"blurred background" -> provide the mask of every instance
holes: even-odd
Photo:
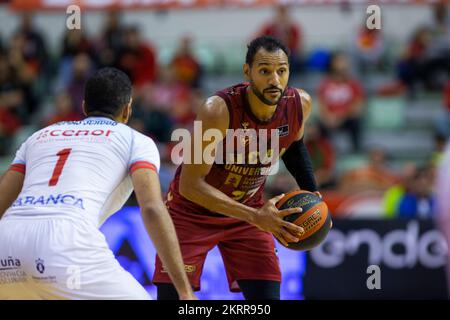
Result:
[[[0,173],[7,169],[16,149],[34,131],[55,122],[80,119],[84,85],[89,75],[99,67],[114,66],[126,72],[134,84],[134,113],[129,125],[157,141],[162,160],[160,176],[163,192],[167,190],[176,168],[170,160],[172,130],[179,128],[191,128],[198,104],[218,90],[243,81],[242,70],[247,44],[253,37],[263,34],[273,35],[286,43],[292,52],[290,85],[305,89],[313,98],[314,108],[305,135],[322,193],[336,222],[326,242],[308,255],[280,248],[280,255],[292,262],[284,263],[295,281],[284,286],[282,298],[448,298],[445,274],[447,245],[432,220],[436,213],[434,194],[435,171],[450,133],[450,10],[447,1],[407,0],[361,1],[279,0],[105,1],[76,1],[81,7],[81,29],[68,30],[66,8],[74,1],[58,0],[1,1],[0,5]],[[120,246],[128,233],[110,233],[116,249],[137,263],[135,274],[147,274],[142,280],[150,286],[153,259],[143,267],[133,245]],[[283,167],[280,173],[267,179],[266,192],[267,198],[297,187],[295,182]],[[369,290],[366,285],[367,265],[381,265],[385,287],[380,290]],[[381,29],[366,29],[367,6],[375,3],[381,8]],[[240,298],[229,294],[224,286],[222,295],[213,290],[203,298]],[[134,227],[119,219],[120,230]],[[205,285],[225,280],[225,275],[221,275]],[[132,208],[136,203],[133,196],[127,205]]]

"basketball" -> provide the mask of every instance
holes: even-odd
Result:
[[[304,229],[304,233],[300,238],[300,242],[288,242],[288,247],[289,249],[301,251],[310,250],[319,245],[326,237],[332,225],[332,221],[326,203],[317,195],[311,192],[303,190],[296,190],[288,193],[276,204],[277,208],[280,210],[296,207],[300,207],[303,211],[299,213],[295,213],[291,215],[284,217],[284,220],[295,224],[302,227]]]

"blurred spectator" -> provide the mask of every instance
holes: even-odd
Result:
[[[305,138],[306,143],[312,162],[317,183],[321,189],[326,189],[335,185],[335,154],[333,146],[331,142],[323,133],[319,125],[312,122],[306,127]]]
[[[434,214],[434,207],[435,205],[433,195],[434,175],[430,167],[423,167],[418,169],[406,191],[406,192],[400,200],[398,212],[398,217],[405,218],[431,218]]]
[[[91,42],[83,32],[82,30],[72,29],[74,30],[67,30],[64,36],[58,68],[58,78],[55,85],[54,91],[57,92],[64,91],[72,80],[74,76],[73,71],[74,71],[73,66],[75,57],[81,55],[87,55],[92,62],[95,62],[96,54],[93,46]]]
[[[158,141],[166,143],[169,142],[172,130],[177,127],[185,127],[191,124],[195,117],[193,110],[194,103],[197,103],[195,92],[191,90],[188,86],[176,81],[174,67],[168,66],[165,68],[160,68],[158,81],[142,87],[142,92],[136,103],[135,113],[136,117],[142,121],[145,128],[145,132]]]
[[[384,217],[389,218],[395,218],[398,214],[399,206],[400,202],[405,194],[410,191],[407,189],[412,186],[417,170],[416,165],[412,163],[408,163],[404,165],[402,174],[398,183],[387,189],[383,197],[383,201]]]
[[[430,25],[432,33],[433,33],[433,37],[438,38],[442,38],[441,40],[445,42],[448,45],[450,41],[449,35],[450,33],[450,20],[448,16],[448,9],[447,5],[448,1],[442,0],[432,4],[433,17],[433,21],[431,25]]]
[[[99,60],[99,66],[102,67],[107,66],[111,66],[115,64],[118,57],[117,56],[120,50],[123,45],[124,35],[124,29],[120,22],[120,11],[111,11],[107,13],[102,31],[98,40],[96,43]]]
[[[449,77],[446,85],[444,88],[443,96],[443,100],[444,108],[442,116],[439,116],[436,120],[436,129],[438,133],[447,138],[449,138],[450,136],[450,75]]]
[[[27,12],[23,12],[21,16],[21,23],[17,31],[16,30],[16,35],[20,35],[23,39],[22,50],[23,57],[26,62],[30,67],[32,72],[36,75],[48,72],[48,54],[44,39],[42,35],[33,25],[32,21],[33,17],[31,13]]]
[[[48,118],[44,121],[43,126],[44,127],[48,126],[55,123],[63,121],[77,121],[82,119],[80,114],[74,110],[72,100],[70,96],[66,92],[62,92],[57,94],[54,100],[54,110]]]
[[[8,72],[4,79],[4,87],[8,90],[14,90],[21,96],[19,101],[14,105],[16,115],[19,116],[23,123],[27,123],[31,121],[31,116],[35,114],[39,107],[40,101],[39,96],[36,92],[34,86],[37,81],[37,74],[33,72],[33,67],[25,61],[23,50],[25,42],[25,37],[21,34],[14,34],[10,41],[6,53],[6,61]]]
[[[20,87],[15,80],[14,70],[10,64],[6,56],[0,54],[0,155],[7,155],[9,151],[10,140],[14,135],[21,125],[21,122],[19,116],[21,107],[24,103],[25,99],[24,94]]]
[[[375,29],[368,29],[366,26],[366,20],[363,24],[356,35],[351,48],[351,53],[352,61],[355,65],[355,71],[359,74],[363,75],[370,71],[382,71],[385,69],[386,59],[386,48],[385,41],[381,32],[381,30]]]
[[[338,130],[344,130],[350,133],[354,151],[359,151],[361,147],[360,143],[361,131],[360,125],[364,96],[363,89],[359,81],[351,77],[349,73],[349,66],[347,58],[343,53],[336,53],[330,58],[329,75],[323,79],[319,86],[318,95],[319,122],[326,136],[330,136],[330,134]]]
[[[21,125],[19,119],[11,112],[3,108],[1,104],[4,96],[0,93],[0,156],[4,156],[9,154],[13,150],[10,150],[11,140],[14,136],[17,130]]]
[[[450,31],[445,5],[436,5],[434,13],[435,22],[431,25],[419,27],[414,33],[412,38],[407,48],[400,59],[397,69],[399,80],[408,87],[410,93],[413,97],[418,89],[434,90],[442,90],[447,80],[447,77],[450,72]]]
[[[307,72],[314,72],[325,73],[328,71],[329,67],[329,63],[331,55],[331,51],[329,49],[325,48],[313,48],[309,54],[305,62],[304,61],[304,66]]]
[[[174,69],[176,80],[184,84],[193,88],[199,88],[200,84],[201,76],[202,69],[200,64],[194,54],[192,48],[192,40],[189,36],[184,36],[181,40],[178,48],[171,62],[171,64]]]
[[[93,45],[84,32],[80,29],[74,29],[72,30],[67,30],[64,36],[63,41],[61,55],[62,58],[72,58],[81,53],[85,53],[92,57],[96,54],[94,50]]]
[[[92,63],[90,57],[86,54],[82,53],[75,56],[73,60],[72,67],[72,76],[67,85],[63,90],[67,92],[71,99],[73,108],[72,113],[76,114],[80,117],[83,117],[82,103],[84,95],[84,89],[86,82],[93,70]]]
[[[431,155],[431,165],[437,168],[442,160],[446,144],[447,144],[447,137],[439,133],[435,133],[434,138],[434,149]]]
[[[339,188],[342,191],[351,193],[372,190],[385,191],[390,187],[394,185],[398,182],[398,178],[390,169],[387,165],[386,156],[385,152],[379,148],[372,148],[369,152],[369,161],[367,165],[358,168],[352,169],[344,173],[341,178]]]
[[[425,78],[426,68],[427,50],[431,40],[431,35],[430,30],[426,27],[421,27],[416,30],[406,50],[403,54],[400,60],[397,68],[400,81],[407,86],[411,94],[414,94],[418,87],[418,85],[423,85],[423,79]]]
[[[155,52],[151,45],[145,42],[141,37],[140,32],[137,26],[128,26],[124,32],[124,44],[118,54],[117,66],[116,67],[127,73],[130,77],[133,84],[138,90],[145,84],[155,81],[156,75],[156,57]]]
[[[272,20],[264,25],[263,25],[258,35],[266,35],[274,37],[283,42],[290,50],[290,70],[294,73],[299,71],[301,67],[302,53],[303,49],[302,36],[300,25],[294,22],[293,18],[289,14],[289,5],[279,5],[275,7],[275,14]]]
[[[135,107],[133,113],[132,124],[135,129],[144,133],[152,137],[155,141],[165,143],[170,142],[170,135],[173,128],[173,121],[170,114],[170,110],[174,101],[174,81],[173,74],[168,67],[168,69],[161,68],[159,80],[151,84],[147,84],[142,87],[141,94],[135,98]]]

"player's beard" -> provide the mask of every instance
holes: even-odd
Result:
[[[284,91],[282,90],[280,90],[280,94],[279,98],[275,101],[272,101],[268,99],[264,96],[263,92],[259,91],[256,87],[252,81],[251,82],[251,88],[253,92],[258,98],[258,99],[266,105],[272,106],[277,105],[279,101],[283,95]],[[272,89],[276,89],[274,88],[271,88],[268,90]],[[269,89],[264,89],[267,90]]]

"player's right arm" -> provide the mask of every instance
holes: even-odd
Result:
[[[239,202],[234,200],[216,188],[207,183],[205,179],[211,169],[212,165],[207,163],[203,160],[201,164],[184,164],[181,171],[179,192],[185,198],[213,212],[215,212],[239,219],[250,223],[265,231],[270,232],[287,245],[283,239],[283,236],[291,242],[296,242],[299,240],[284,228],[286,228],[295,234],[300,234],[304,231],[302,228],[291,223],[284,221],[283,217],[300,211],[300,208],[292,208],[279,211],[276,207],[276,203],[284,196],[282,195],[278,196],[268,201],[263,207],[258,209],[247,206]],[[217,96],[212,96],[199,108],[196,121],[202,121],[202,137],[194,137],[192,140],[191,155],[198,151],[202,155],[206,147],[212,145],[216,149],[220,141],[203,141],[203,133],[209,129],[218,129],[222,133],[222,137],[226,137],[226,131],[229,125],[229,112],[224,100]],[[195,143],[195,139],[200,139],[202,140],[202,150],[194,150]]]
[[[153,170],[145,168],[141,168],[133,172],[131,175],[135,193],[138,201],[145,226],[163,264],[167,270],[178,293],[181,300],[192,299],[196,298],[193,292],[186,274],[176,232],[172,221],[162,200],[159,179],[157,173]]]
[[[18,170],[8,169],[3,175],[0,179],[0,219],[8,208],[13,204],[14,200],[16,200],[23,186],[24,178],[25,177],[24,173],[17,171]]]
[[[8,170],[6,171],[0,179],[0,219],[17,198],[21,192],[25,178],[26,166],[26,156],[27,142],[24,142],[17,151],[14,159]]]

